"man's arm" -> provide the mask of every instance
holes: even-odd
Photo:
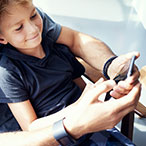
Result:
[[[43,129],[31,131],[27,132],[29,131],[13,132],[4,133],[0,134],[0,145],[3,146],[57,146],[59,145],[57,141],[56,141],[52,135],[52,130],[51,130],[52,128],[48,126],[49,127],[47,127]]]
[[[59,43],[67,45],[75,55],[80,57],[89,64],[93,67],[97,69],[102,70],[103,68],[103,66],[106,60],[108,60],[110,57],[115,56],[115,55],[107,45],[103,42],[90,36],[85,34],[71,29],[63,26],[61,32],[61,33],[57,41],[57,43]]]
[[[73,53],[81,58],[90,65],[96,69],[103,71],[103,68],[108,59],[109,59],[115,55],[107,45],[103,42],[95,38],[85,34],[78,32],[66,27],[62,27],[62,29],[59,37],[57,41],[57,43],[59,43],[67,45]],[[112,61],[108,68],[107,73],[109,75],[110,79],[114,79],[113,78],[124,70],[126,63],[127,65],[129,61],[132,57],[134,55],[138,58],[140,54],[137,52],[132,52],[130,53],[126,53],[128,54],[118,56],[117,58]],[[138,80],[139,76],[139,72],[135,65],[134,74],[127,80],[120,85],[118,84],[116,88],[113,89],[112,96],[116,98],[119,98],[126,94],[133,88],[135,84]]]

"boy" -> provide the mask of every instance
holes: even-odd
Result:
[[[0,0],[0,39],[1,47],[0,54],[1,52],[0,65],[0,102],[2,106],[5,106],[5,112],[8,112],[9,118],[3,116],[4,124],[1,124],[1,131],[9,131],[18,130],[19,127],[11,113],[12,112],[22,130],[28,130],[34,126],[36,128],[52,125],[59,120],[63,119],[66,129],[74,138],[78,138],[87,133],[95,131],[90,127],[85,130],[82,126],[88,123],[97,123],[96,128],[96,132],[113,126],[127,113],[134,109],[135,106],[139,97],[139,93],[140,87],[138,81],[139,73],[136,67],[133,76],[126,80],[121,82],[116,86],[113,80],[105,82],[101,81],[96,83],[93,87],[87,87],[81,97],[81,90],[77,84],[81,75],[84,73],[84,68],[75,58],[75,56],[80,57],[97,69],[103,70],[104,62],[112,60],[109,58],[114,57],[114,59],[109,67],[107,74],[112,78],[114,78],[115,74],[122,70],[124,64],[134,55],[139,58],[139,53],[133,53],[122,56],[116,58],[112,51],[102,42],[89,36],[62,26],[53,22],[46,14],[35,8],[31,0]],[[112,97],[119,98],[128,94],[134,86],[137,90],[132,98],[133,102],[129,104],[131,100],[126,102],[124,100],[124,105],[126,112],[120,114],[120,115],[114,124],[110,120],[106,123],[101,124],[100,122],[106,119],[109,119],[109,114],[107,111],[100,109],[102,113],[97,110],[98,114],[88,105],[83,106],[86,102],[85,98],[90,97],[97,98],[99,93],[98,92],[106,92],[111,89],[115,89],[111,93]],[[95,113],[89,121],[85,118],[79,123],[77,119],[85,115],[86,111],[91,111]],[[82,128],[81,133],[75,134],[71,131],[75,124],[78,128]],[[108,114],[98,122],[96,120],[105,113]],[[38,120],[36,119],[47,115],[48,116],[42,120]],[[105,85],[104,90],[99,88]],[[95,93],[95,87],[99,90]],[[12,129],[12,122],[15,123]],[[40,121],[39,125],[36,121]],[[10,128],[6,126],[10,124]],[[8,107],[10,108],[11,112],[9,111]],[[94,100],[89,104],[92,104]],[[6,105],[7,102],[8,108]]]

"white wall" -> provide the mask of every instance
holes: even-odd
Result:
[[[146,0],[134,0],[133,2],[133,6],[134,6],[139,16],[139,17],[145,28],[146,30]]]

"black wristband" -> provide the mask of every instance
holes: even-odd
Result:
[[[117,58],[117,56],[113,56],[115,57],[112,57],[106,61],[105,65],[104,63],[103,74],[106,79],[110,79],[110,78],[107,73],[109,65],[111,64],[113,60]]]
[[[70,146],[76,143],[76,140],[70,135],[69,135],[65,129],[64,124],[63,126],[63,121],[65,119],[63,119],[61,120],[60,120],[54,123],[53,128],[53,135],[54,137],[59,143],[60,144],[63,146]]]

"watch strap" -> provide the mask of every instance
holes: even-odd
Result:
[[[105,65],[104,63],[103,74],[106,79],[110,79],[110,78],[107,73],[109,67],[113,60],[117,58],[117,56],[113,56],[115,57],[112,57],[106,61]]]
[[[70,135],[69,135],[65,129],[64,124],[63,126],[63,122],[64,118],[58,121],[53,124],[53,135],[56,140],[63,146],[70,146],[76,143],[76,140]]]

